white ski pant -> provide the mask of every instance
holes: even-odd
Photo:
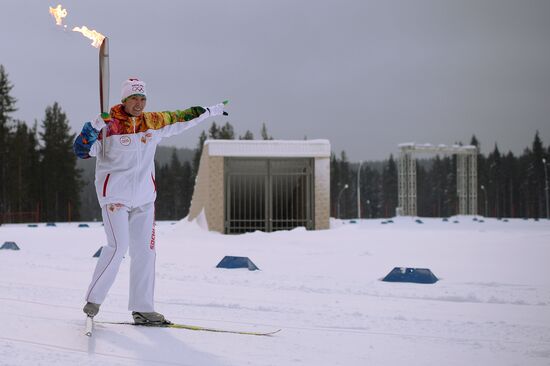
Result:
[[[102,209],[103,222],[107,238],[107,245],[103,246],[86,297],[86,301],[98,304],[102,304],[117,275],[122,260],[129,248],[130,260],[130,280],[128,309],[131,311],[150,312],[154,311],[154,298],[155,264],[156,254],[155,249],[154,202],[142,206],[132,208],[119,204],[106,204]]]

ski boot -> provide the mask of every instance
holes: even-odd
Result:
[[[94,317],[99,311],[100,304],[90,303],[92,302],[87,302],[83,309],[84,314],[85,313],[90,317]]]
[[[155,312],[139,312],[133,311],[132,314],[135,324],[142,325],[164,325],[171,324],[171,322],[165,319],[165,318],[162,314]]]

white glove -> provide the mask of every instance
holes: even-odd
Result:
[[[206,108],[209,112],[209,116],[218,116],[223,114],[224,112],[224,103],[220,103],[213,106],[211,106]]]
[[[92,127],[98,131],[100,131],[104,126],[105,128],[106,124],[100,113],[91,123]]]

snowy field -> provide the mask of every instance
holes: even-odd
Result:
[[[458,217],[445,222],[440,219],[424,219],[421,225],[410,218],[394,219],[394,223],[381,224],[381,220],[366,220],[356,223],[333,221],[331,230],[311,232],[300,229],[269,234],[259,232],[235,236],[206,232],[195,222],[159,223],[157,229],[156,308],[174,322],[241,330],[283,330],[272,337],[211,333],[174,329],[157,329],[117,325],[97,324],[93,338],[84,337],[83,297],[97,259],[91,257],[105,241],[101,223],[91,223],[89,228],[78,228],[78,224],[59,224],[55,227],[18,225],[0,225],[0,245],[5,241],[16,241],[21,251],[0,250],[0,365],[180,365],[207,366],[244,365],[486,365],[550,365],[550,222],[545,220],[473,221],[472,217]],[[103,321],[129,321],[132,317],[127,309],[128,256],[116,282],[96,319]],[[430,268],[441,280],[433,285],[381,282],[382,278],[395,266]],[[248,256],[262,271],[216,269],[216,265],[225,255]]]

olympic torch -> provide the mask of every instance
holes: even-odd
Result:
[[[109,110],[109,83],[110,79],[109,70],[109,49],[108,38],[94,29],[90,29],[86,26],[72,28],[72,31],[81,33],[84,36],[92,41],[91,45],[99,49],[99,84],[100,106],[101,115],[104,120],[110,119]],[[59,4],[56,8],[49,7],[50,14],[55,18],[57,26],[67,29],[67,25],[63,25],[63,20],[68,16],[68,11]],[[103,157],[105,157],[105,146],[107,131],[106,127],[102,129],[103,145]]]
[[[109,41],[108,37],[105,37],[102,42],[99,51],[99,84],[100,106],[101,115],[104,120],[108,120],[110,118],[109,111],[109,89],[110,84],[109,63]],[[105,157],[107,130],[106,126],[102,130],[102,136],[103,140],[102,149],[103,157]]]

